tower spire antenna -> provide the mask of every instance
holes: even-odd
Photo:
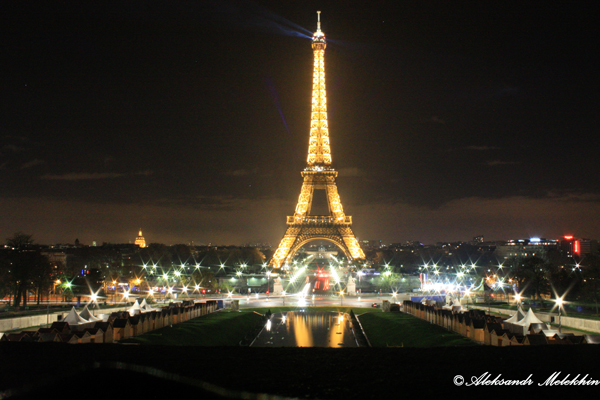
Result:
[[[321,11],[317,11],[318,20],[317,23],[317,31],[321,31],[320,21],[320,17]]]

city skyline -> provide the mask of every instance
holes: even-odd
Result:
[[[566,234],[595,239],[599,237],[600,196],[597,123],[598,82],[592,49],[598,38],[591,11],[580,5],[528,10],[488,4],[469,7],[441,2],[389,6],[356,2],[307,2],[283,5],[273,1],[208,1],[199,3],[146,1],[74,7],[11,5],[2,16],[6,40],[0,52],[4,60],[0,144],[0,207],[4,210],[0,230],[6,238],[19,230],[33,235],[36,243],[132,242],[141,227],[148,243],[278,243],[285,230],[285,218],[296,205],[308,145],[312,64],[310,36],[316,27],[316,10],[322,10],[322,28],[328,39],[326,65],[329,123],[334,168],[339,171],[338,186],[357,237],[390,243],[416,239],[426,243],[466,241],[479,234],[490,240],[533,237],[559,238]]]

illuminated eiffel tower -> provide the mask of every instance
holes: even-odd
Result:
[[[312,37],[312,46],[314,54],[314,64],[311,119],[307,166],[301,173],[304,180],[294,215],[287,217],[287,230],[270,263],[275,268],[279,268],[292,257],[307,242],[318,239],[323,239],[334,243],[341,249],[349,260],[366,258],[351,228],[353,218],[344,214],[335,180],[338,174],[331,166],[332,162],[330,149],[327,116],[324,62],[324,56],[326,45],[325,35],[320,28],[320,11],[316,11],[318,15],[317,30]],[[329,211],[328,215],[310,215],[314,190],[325,190]]]

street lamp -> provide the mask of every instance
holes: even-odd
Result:
[[[471,288],[466,288],[465,292],[466,302],[466,306],[467,310],[469,306],[469,299],[471,294],[470,289]]]
[[[563,301],[563,299],[561,298],[557,298],[556,301],[556,305],[558,306],[559,310],[558,309],[559,325],[559,333],[561,333],[562,324],[561,323],[561,312]]]
[[[267,277],[267,300],[269,300],[269,294],[270,290],[269,283],[270,283],[269,281],[271,273],[271,271],[267,271],[266,273]]]

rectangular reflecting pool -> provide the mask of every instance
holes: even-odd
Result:
[[[289,312],[274,313],[251,345],[253,347],[358,347],[352,328],[349,315],[344,313],[319,311],[312,312],[293,311]]]

